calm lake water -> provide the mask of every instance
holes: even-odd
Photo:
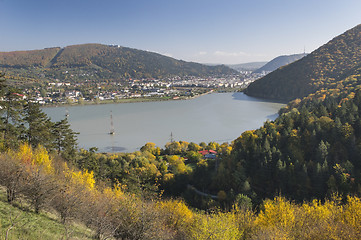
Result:
[[[100,152],[132,152],[138,150],[147,142],[154,142],[157,146],[162,147],[170,140],[171,132],[175,141],[179,140],[196,143],[213,141],[221,143],[230,142],[238,137],[243,131],[259,128],[267,119],[274,120],[277,116],[278,111],[284,104],[269,102],[260,99],[249,97],[242,93],[213,93],[190,100],[155,102],[112,104],[65,107],[44,108],[43,111],[54,121],[58,121],[64,118],[68,109],[69,115],[68,119],[73,130],[80,133],[78,137],[79,147],[87,149],[91,147],[97,147]],[[112,111],[115,134],[110,136],[111,121],[110,117]]]

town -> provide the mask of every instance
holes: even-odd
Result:
[[[117,103],[120,102],[146,101],[186,99],[196,97],[203,94],[215,91],[221,92],[230,91],[240,91],[247,87],[252,82],[266,74],[257,74],[247,71],[243,71],[236,75],[220,76],[213,76],[205,78],[190,76],[182,77],[178,76],[161,79],[124,79],[117,81],[114,80],[102,81],[90,79],[80,80],[64,81],[57,79],[40,84],[29,86],[25,88],[23,94],[30,100],[43,105],[83,104]]]

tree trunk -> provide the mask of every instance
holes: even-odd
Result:
[[[15,197],[15,191],[13,189],[7,188],[7,200],[10,204],[11,203],[14,201]]]

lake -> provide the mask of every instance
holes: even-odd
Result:
[[[108,104],[46,108],[42,110],[54,121],[58,121],[64,118],[67,110],[69,114],[68,120],[73,130],[80,133],[78,137],[79,147],[86,149],[97,147],[100,152],[132,152],[138,150],[147,142],[152,142],[162,148],[171,138],[171,133],[175,141],[184,141],[197,143],[214,141],[219,143],[230,142],[240,136],[243,131],[259,128],[267,119],[274,120],[277,116],[278,110],[286,104],[270,102],[248,96],[242,93],[213,93],[189,100],[178,100],[172,101]],[[109,134],[111,127],[111,114],[113,119],[115,135]]]

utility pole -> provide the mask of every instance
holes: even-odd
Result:
[[[115,133],[113,122],[112,111],[111,112],[110,118],[111,122],[111,126],[109,134],[112,135],[116,134]]]

